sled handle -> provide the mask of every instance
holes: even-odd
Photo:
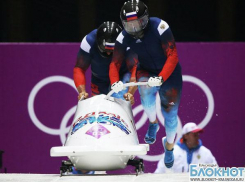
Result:
[[[148,82],[131,82],[123,84],[124,88],[132,86],[147,85],[148,85]],[[110,96],[115,92],[112,90],[106,95],[105,99],[109,100]]]

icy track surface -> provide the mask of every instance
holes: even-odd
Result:
[[[144,173],[146,174],[141,174],[137,176],[135,175],[89,175],[83,176],[85,175],[75,176],[63,176],[61,177],[57,174],[0,174],[0,181],[3,182],[79,182],[83,181],[88,182],[137,182],[189,182],[189,174],[187,173],[180,173],[158,174],[154,174]]]

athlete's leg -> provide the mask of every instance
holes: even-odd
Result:
[[[173,151],[175,135],[176,135],[178,122],[177,117],[178,113],[178,109],[180,101],[182,88],[182,79],[181,72],[177,73],[176,72],[165,82],[164,82],[159,91],[160,98],[161,102],[161,110],[163,115],[165,119],[165,125],[166,137],[167,138],[163,139],[163,143],[165,151],[165,163],[166,167],[171,168],[173,164],[174,160]]]
[[[145,136],[145,142],[149,144],[153,144],[155,142],[156,138],[156,134],[159,128],[158,119],[157,121],[156,114],[156,94],[159,88],[159,87],[140,86],[138,86],[139,91],[140,95],[141,103],[147,116],[148,116],[150,122],[149,125],[147,132]],[[146,71],[142,70],[138,71],[137,72],[137,78],[139,82],[147,82],[150,76]]]
[[[169,144],[173,144],[174,142],[175,137],[177,129],[177,123],[178,125],[177,117],[179,104],[181,91],[177,88],[166,88],[165,84],[162,88],[161,86],[159,93],[161,102],[161,110],[163,115],[165,119],[165,127],[167,139],[167,141]]]

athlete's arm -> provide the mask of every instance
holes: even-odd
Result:
[[[123,37],[122,33],[120,33],[115,44],[112,61],[111,61],[109,69],[109,75],[111,84],[112,84],[119,81],[119,72],[121,65],[125,58],[126,49],[125,45],[122,44],[122,41]]]
[[[80,48],[79,52],[78,52],[76,64],[73,71],[73,76],[75,84],[76,87],[79,93],[78,99],[79,99],[83,96],[85,98],[89,97],[88,96],[88,93],[86,91],[86,80],[85,73],[88,68],[89,67],[91,63],[91,59],[88,53],[87,53]]]
[[[136,53],[134,53],[130,48],[127,52],[126,62],[127,66],[128,69],[131,74],[130,82],[136,82],[136,73],[138,62],[138,57]],[[136,90],[137,90],[137,86],[132,86],[130,87],[129,88],[128,93],[132,94],[133,96]]]
[[[163,81],[166,81],[172,73],[174,70],[178,62],[178,56],[174,38],[172,33],[167,23],[163,21],[161,21],[158,28],[159,30],[162,46],[162,47],[167,58],[167,59],[160,73],[159,74],[163,79]]]
[[[125,61],[126,59],[126,63],[128,71],[131,73],[131,80],[136,80],[136,73],[138,62],[138,55],[135,53],[129,48],[129,51],[128,49],[126,56],[127,54]]]

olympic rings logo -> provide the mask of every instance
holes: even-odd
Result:
[[[66,112],[61,121],[59,129],[53,129],[46,126],[41,123],[37,117],[34,110],[34,104],[35,98],[40,89],[46,85],[55,82],[59,82],[67,84],[71,86],[77,92],[72,79],[64,76],[52,76],[44,79],[37,83],[32,90],[29,96],[28,101],[28,112],[31,119],[34,125],[38,128],[45,133],[52,135],[59,135],[63,145],[66,139],[66,135],[69,131],[70,126],[66,127],[70,118],[73,116],[76,110],[76,106],[73,107]],[[187,75],[183,75],[183,81],[192,83],[201,88],[205,94],[208,102],[208,107],[206,115],[203,119],[198,125],[200,128],[204,128],[210,121],[214,111],[214,99],[212,93],[206,84],[199,79],[195,77]],[[161,112],[160,99],[159,95],[157,95],[156,102],[157,103],[156,108],[157,116],[161,124],[164,126],[164,118]],[[162,154],[158,155],[152,155],[139,156],[144,160],[153,162],[158,161],[162,158]],[[139,130],[148,120],[147,116],[144,111],[141,117],[136,124],[136,129]],[[181,121],[179,117],[178,118],[177,139],[181,138],[182,126]],[[143,105],[139,105],[133,109],[133,115],[135,116],[143,110]]]
[[[35,126],[45,133],[52,135],[59,135],[62,143],[63,145],[66,139],[66,135],[69,131],[69,128],[71,127],[66,127],[70,117],[72,117],[76,110],[76,106],[73,107],[69,110],[67,112],[63,117],[61,122],[60,124],[60,128],[58,129],[53,129],[46,126],[41,123],[37,117],[34,110],[34,101],[37,94],[41,88],[48,84],[55,82],[61,82],[69,85],[75,89],[76,92],[76,90],[73,80],[67,77],[61,76],[50,76],[52,77],[48,77],[42,80],[35,85],[30,94],[28,100],[28,112],[31,119]]]

